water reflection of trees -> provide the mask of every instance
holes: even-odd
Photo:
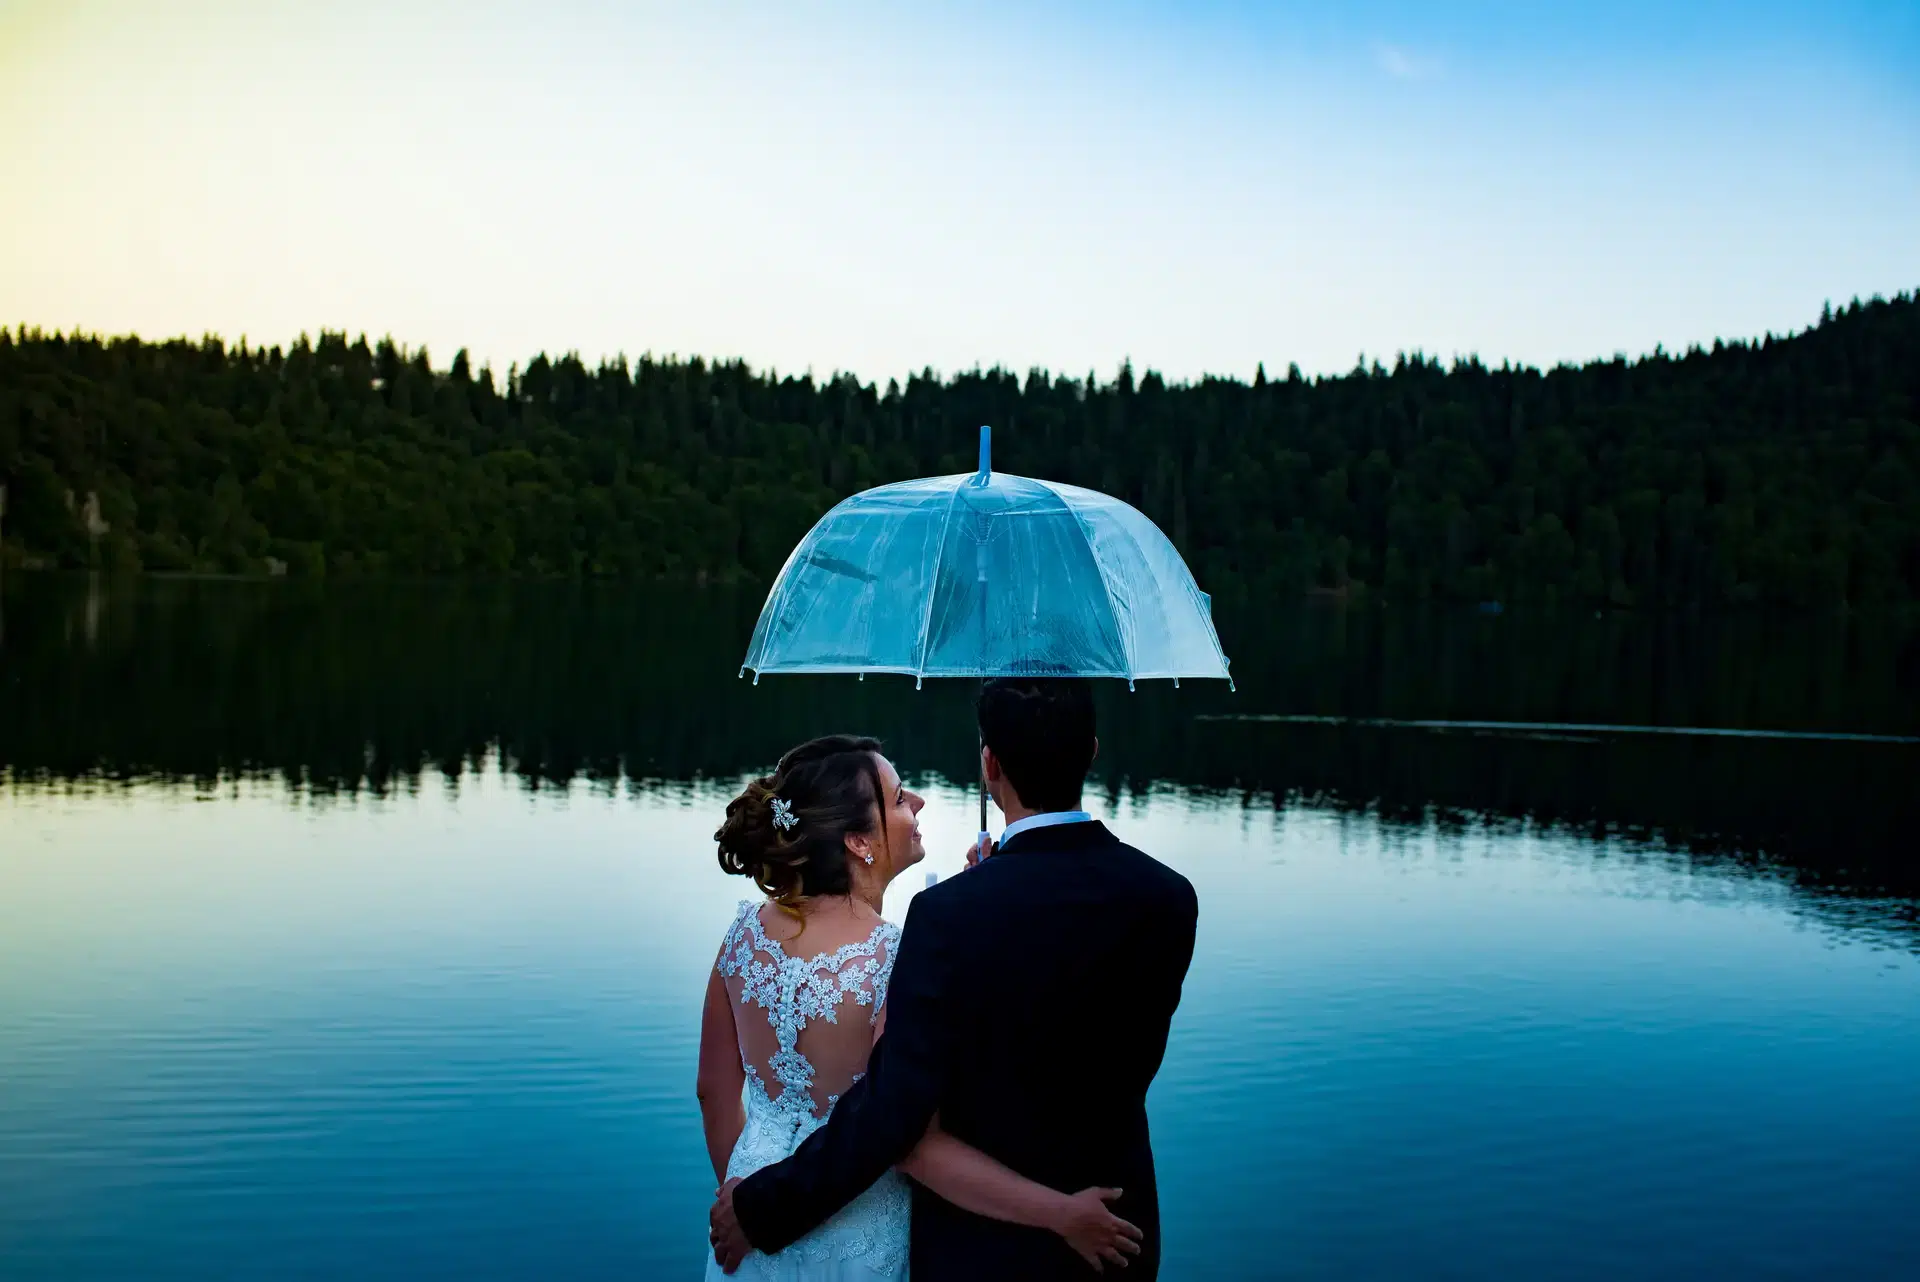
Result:
[[[660,782],[732,776],[769,762],[794,741],[833,727],[879,733],[906,768],[964,780],[974,769],[967,684],[770,677],[757,687],[735,675],[759,600],[738,592],[497,583],[339,585],[149,580],[124,585],[18,575],[5,584],[4,649],[0,651],[0,764],[17,780],[166,778],[207,783],[237,774],[266,774],[321,792],[405,787],[429,767],[455,776],[495,752],[531,788],[585,779]],[[1099,785],[1115,795],[1166,782],[1247,805],[1294,797],[1377,812],[1387,823],[1523,820],[1666,844],[1697,856],[1773,868],[1816,894],[1887,902],[1885,912],[1912,920],[1920,869],[1906,853],[1920,830],[1920,749],[1882,744],[1568,736],[1562,738],[1197,720],[1197,713],[1264,712],[1735,726],[1913,733],[1920,725],[1920,663],[1911,629],[1843,622],[1779,624],[1755,616],[1715,620],[1393,614],[1383,610],[1290,608],[1263,619],[1222,618],[1240,687],[1105,689]]]

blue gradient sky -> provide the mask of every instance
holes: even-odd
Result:
[[[1911,4],[942,4],[471,4],[190,0],[162,7],[122,0],[0,1],[0,321],[158,336],[209,331],[273,342],[323,327],[392,334],[447,359],[462,345],[500,366],[538,351],[697,353],[874,377],[984,363],[1108,374],[1124,356],[1181,377],[1286,366],[1326,372],[1403,349],[1549,362],[1803,327],[1826,301],[1920,286],[1920,5]]]

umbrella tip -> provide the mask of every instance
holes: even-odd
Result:
[[[979,444],[977,477],[983,485],[991,474],[991,427],[983,424],[979,431]]]

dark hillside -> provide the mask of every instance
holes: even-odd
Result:
[[[1438,598],[1694,604],[1879,605],[1920,599],[1920,299],[1907,295],[1848,306],[1800,335],[1544,371],[1410,357],[1329,378],[1210,379],[1184,386],[1123,367],[1111,382],[991,370],[875,387],[844,376],[822,383],[696,360],[601,364],[541,356],[502,380],[459,357],[437,370],[424,353],[328,333],[285,349],[0,332],[0,483],[8,487],[0,555],[14,565],[346,575],[488,574],[766,579],[817,515],[850,491],[911,475],[970,470],[976,425],[994,424],[998,467],[1108,490],[1138,505],[1175,538],[1208,590],[1227,596],[1324,590]]]

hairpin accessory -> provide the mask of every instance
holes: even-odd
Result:
[[[799,820],[793,811],[792,804],[784,799],[776,797],[771,800],[772,824],[782,832],[788,832],[798,826]]]

